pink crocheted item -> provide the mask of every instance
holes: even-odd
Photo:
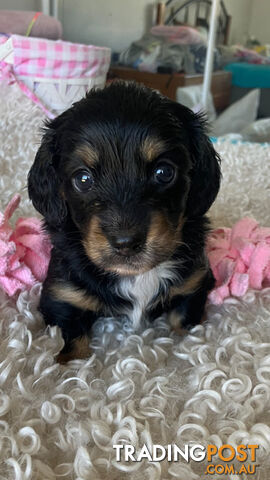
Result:
[[[0,287],[10,296],[14,295],[16,292],[31,288],[37,281],[42,282],[46,276],[50,257],[51,245],[49,240],[43,231],[41,221],[36,218],[19,218],[16,223],[14,231],[9,223],[9,220],[20,203],[20,197],[17,193],[9,203],[3,214],[0,211]]]
[[[226,297],[233,296],[238,297],[242,296],[247,292],[248,288],[255,289],[259,289],[270,286],[270,228],[260,227],[258,223],[253,219],[249,218],[243,218],[234,225],[232,229],[228,228],[221,228],[212,232],[208,239],[207,252],[210,263],[216,282],[215,288],[210,292],[209,297],[210,302],[216,304],[221,304]]]

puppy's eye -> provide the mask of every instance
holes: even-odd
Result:
[[[72,179],[72,183],[75,189],[80,192],[84,193],[90,190],[93,184],[93,177],[91,173],[89,171],[85,170],[79,170],[73,175]]]
[[[160,184],[162,185],[166,185],[170,183],[174,180],[175,176],[175,169],[173,165],[164,162],[160,164],[155,168],[154,173],[154,178],[155,182]]]

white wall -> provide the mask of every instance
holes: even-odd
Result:
[[[223,0],[228,13],[232,16],[231,23],[229,39],[229,44],[238,44],[236,43],[244,44],[247,39],[249,31],[249,27],[251,12],[253,6],[254,0]],[[256,0],[256,5],[257,3],[258,0]]]
[[[40,3],[36,0],[0,0],[0,9],[7,10],[23,10],[36,11],[34,10],[41,8],[36,6]]]
[[[132,41],[139,39],[146,30],[153,24],[154,8],[158,0],[59,0],[59,19],[63,22],[64,38],[75,42],[90,43],[106,46],[110,46],[113,50],[118,51],[128,47]],[[228,12],[232,17],[229,44],[244,43],[249,35],[255,35],[262,43],[270,43],[270,0],[223,0]],[[0,0],[0,9],[41,10],[41,0]]]
[[[62,21],[64,30],[64,38],[75,42],[94,43],[103,46],[110,46],[113,50],[118,51],[128,47],[132,41],[139,39],[146,30],[153,22],[154,8],[158,0],[98,0],[94,1],[86,0],[59,0],[60,6],[60,20]],[[261,2],[270,4],[270,0],[223,0],[228,12],[232,17],[229,41],[230,44],[240,43],[244,43],[248,36],[251,12],[253,4]]]
[[[63,25],[63,37],[67,40],[89,44],[93,43],[102,46],[109,46],[115,51],[120,51],[129,46],[132,41],[139,39],[152,23],[154,6],[157,0],[58,0],[59,8],[59,19]],[[41,0],[0,0],[0,9],[21,10],[41,10]]]
[[[98,0],[94,1],[86,0],[80,0],[75,2],[74,0],[64,0],[60,2],[60,20],[62,21],[64,30],[64,38],[74,42],[93,43],[102,46],[108,46],[117,52],[129,46],[131,42],[140,38],[152,21],[153,7],[156,1],[146,0]]]
[[[249,28],[249,34],[255,36],[263,44],[270,44],[270,0],[253,0]]]

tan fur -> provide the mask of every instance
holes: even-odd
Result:
[[[181,233],[186,220],[186,218],[182,215],[184,214],[181,214],[178,221],[177,230],[177,235],[180,242],[181,240]]]
[[[116,262],[115,258],[115,254],[108,240],[102,231],[99,218],[97,216],[93,216],[89,224],[88,230],[85,236],[83,243],[86,252],[89,258],[97,265],[107,271],[121,275],[134,275],[141,274],[148,271],[153,268],[158,264],[169,259],[174,250],[181,242],[181,230],[184,223],[184,218],[180,217],[176,231],[170,225],[165,215],[161,212],[157,212],[152,217],[146,241],[145,248],[140,257],[140,261],[133,265],[122,259]]]
[[[115,265],[110,263],[109,259],[113,255],[113,251],[105,235],[104,235],[100,226],[100,221],[97,216],[93,216],[90,222],[87,234],[83,243],[85,249],[88,256],[94,263],[102,268],[107,271],[121,275],[132,275],[140,273],[146,270],[148,270],[147,265],[143,265],[143,269],[140,269],[140,265],[136,265],[136,267],[131,265]]]
[[[195,272],[182,284],[178,286],[172,286],[170,290],[170,298],[173,298],[174,296],[181,295],[186,295],[194,293],[198,287],[199,287],[202,280],[206,274],[206,270],[202,269],[200,269]]]
[[[83,243],[84,247],[89,258],[96,264],[104,268],[105,267],[104,262],[104,256],[111,255],[112,251],[109,243],[105,235],[104,235],[100,226],[100,221],[97,216],[93,216],[90,222],[87,234]]]
[[[57,362],[61,364],[64,364],[74,359],[83,359],[89,357],[91,352],[90,349],[89,344],[90,340],[88,336],[85,335],[76,339],[72,342],[72,348],[70,352],[66,353],[60,353],[57,357]]]
[[[166,217],[163,213],[159,212],[160,213],[155,213],[152,217],[148,233],[146,245],[158,250],[163,251],[163,253],[168,254],[173,252],[179,240],[175,234],[173,229],[168,222]]]
[[[141,147],[142,154],[146,162],[151,162],[154,160],[166,150],[164,143],[162,142],[158,139],[154,137],[147,137],[144,141]]]
[[[207,315],[205,311],[200,321],[201,324],[205,322],[207,319]]]
[[[74,306],[83,310],[89,310],[95,312],[100,311],[102,304],[98,298],[88,294],[83,290],[76,287],[70,284],[63,284],[57,283],[52,285],[50,289],[51,292],[56,299],[66,302]]]
[[[78,155],[83,161],[86,165],[93,168],[98,161],[98,153],[89,145],[83,144],[78,147],[77,147],[75,151],[75,155]]]
[[[136,266],[128,265],[110,265],[106,266],[106,270],[122,275],[137,275],[142,274],[152,269],[159,263],[168,259],[175,249],[177,242],[175,233],[169,224],[165,216],[161,213],[155,213],[152,217],[146,241],[145,251],[142,253],[141,260]]]
[[[146,264],[145,264],[142,266],[139,265],[133,268],[130,266],[111,266],[106,268],[106,270],[119,275],[125,276],[129,276],[138,275],[146,272],[150,269],[148,265]]]
[[[182,322],[184,319],[183,315],[182,315],[175,310],[172,310],[168,315],[168,320],[172,330],[180,336],[181,336],[187,333],[187,330],[183,328],[182,327]]]

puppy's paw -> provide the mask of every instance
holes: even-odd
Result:
[[[65,364],[70,361],[72,360],[81,359],[86,359],[90,357],[91,353],[90,347],[89,345],[90,341],[89,337],[86,335],[81,337],[80,337],[72,341],[70,350],[68,352],[62,351],[57,355],[56,359],[57,363],[61,364]]]
[[[182,326],[184,322],[185,318],[183,314],[183,313],[178,312],[176,308],[175,310],[170,311],[168,315],[168,320],[172,330],[180,336],[182,336],[188,333],[188,330]]]
[[[188,323],[186,318],[185,315],[176,308],[168,313],[168,320],[172,330],[176,333],[181,336],[188,334],[191,328],[195,326],[196,324],[200,324],[204,322],[206,319],[206,313],[203,313],[203,315],[200,320],[196,323],[192,324],[193,323]]]

